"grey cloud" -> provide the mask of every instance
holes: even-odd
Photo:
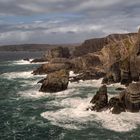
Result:
[[[3,22],[0,18],[0,43],[2,44],[27,43],[68,43],[81,42],[89,38],[100,37],[112,33],[119,32],[117,33],[130,32],[136,32],[140,24],[140,1],[138,0],[85,0],[42,0],[0,0],[0,15],[5,15],[5,17],[8,15],[14,15],[13,18],[14,21],[14,16],[17,17],[20,15],[25,16],[30,18],[34,15],[42,14],[43,15],[50,15],[50,16],[50,19],[38,21],[38,19],[29,23],[14,23],[14,24]],[[61,18],[61,14],[63,17],[63,14],[70,15],[75,15],[75,17],[67,17]],[[56,19],[51,17],[54,14],[58,15]]]
[[[19,15],[17,14],[25,15],[29,15],[39,13],[47,13],[58,12],[56,13],[67,12],[87,12],[91,10],[102,10],[110,8],[113,9],[116,7],[119,9],[122,7],[130,7],[136,5],[140,5],[140,1],[136,0],[135,1],[129,0],[85,0],[76,0],[78,1],[72,0],[33,0],[1,0],[0,3],[0,13],[3,14],[8,14]]]

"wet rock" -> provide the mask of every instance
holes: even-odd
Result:
[[[48,78],[43,78],[45,79],[42,79],[36,83],[42,83]]]
[[[107,85],[115,83],[115,82],[112,75],[110,74],[108,74],[103,78],[102,83],[103,84],[107,84]]]
[[[108,100],[107,89],[106,85],[103,85],[103,86],[99,88],[99,89],[96,93],[96,94],[92,99],[90,102],[91,103],[94,105],[89,109],[99,112],[106,108],[108,104]]]
[[[29,61],[31,60],[29,58],[25,58],[22,60]]]
[[[65,70],[61,70],[59,71],[58,71],[51,73],[47,75],[47,78],[40,82],[42,82],[42,87],[41,85],[40,91],[45,92],[52,92],[50,93],[55,92],[57,92],[62,91],[67,89],[69,80],[69,72]]]
[[[131,112],[139,112],[140,110],[140,83],[131,83],[126,90],[125,101],[125,105],[127,110]]]
[[[120,114],[121,112],[125,112],[125,106],[123,101],[121,101],[119,97],[112,97],[109,101],[108,105],[109,109],[111,109],[112,114]]]
[[[32,63],[45,62],[47,62],[47,59],[43,58],[38,58],[34,59],[30,62]]]

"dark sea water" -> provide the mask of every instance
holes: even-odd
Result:
[[[42,52],[30,52],[24,51],[26,52],[22,51],[18,51],[12,52],[3,51],[1,52],[0,50],[0,61],[4,61],[8,60],[6,61],[11,60],[18,60],[26,58],[35,58],[42,57],[40,56],[44,53]]]
[[[103,112],[99,113],[94,112],[86,111],[86,109],[89,105],[91,99],[101,84],[101,80],[86,81],[78,83],[70,83],[68,89],[65,91],[52,94],[39,92],[40,85],[36,82],[46,76],[33,76],[31,73],[33,69],[37,68],[40,64],[30,64],[29,62],[21,60],[22,58],[31,57],[37,57],[41,54],[26,54],[24,51],[24,54],[18,54],[14,54],[7,58],[8,54],[0,55],[0,109],[0,140],[140,140],[140,113],[122,113],[119,115],[113,115],[108,111]],[[115,88],[119,86],[119,84],[108,87],[109,98],[110,97],[116,94]]]

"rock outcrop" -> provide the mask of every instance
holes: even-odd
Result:
[[[140,70],[140,28],[138,34],[137,42],[136,42],[131,54],[130,59],[130,68],[131,76],[134,81],[138,81],[139,80]]]
[[[139,112],[140,110],[140,82],[137,83],[133,83],[129,84],[129,85],[126,89],[119,93],[117,94],[119,95],[112,97],[108,102],[107,87],[104,85],[98,89],[100,90],[98,91],[97,92],[95,96],[94,96],[90,102],[90,103],[94,104],[88,109],[95,111],[101,111],[106,108],[111,109],[109,110],[113,113],[111,114],[121,114],[119,113],[127,111],[132,112]]]
[[[38,58],[34,59],[30,62],[33,63],[41,62],[45,62],[49,61],[45,58]]]
[[[108,100],[107,89],[106,85],[103,85],[103,86],[99,88],[99,89],[96,93],[96,94],[92,99],[90,102],[91,103],[94,105],[89,108],[87,109],[91,109],[90,110],[99,112],[106,108],[108,104]]]
[[[58,46],[60,47],[56,47],[54,48],[53,46],[51,50],[51,48],[47,50],[43,56],[41,57],[43,58],[37,58],[31,61],[31,63],[41,62],[45,62],[50,61],[53,59],[60,58],[70,58],[71,56],[70,51],[68,47],[64,47]]]
[[[62,91],[67,89],[69,80],[69,72],[65,70],[62,70],[48,74],[46,78],[41,81],[42,85],[40,89],[40,91],[45,92],[52,92],[50,93],[54,92],[57,92]]]
[[[80,73],[81,71],[95,69],[95,67],[99,68],[101,66],[101,62],[97,54],[93,53],[89,53],[89,54],[84,55],[80,57],[73,58],[71,61],[73,67],[73,71]]]
[[[127,110],[131,112],[139,112],[140,110],[140,83],[131,83],[126,90],[125,99],[125,105]]]
[[[42,64],[40,67],[33,71],[34,76],[35,75],[48,74],[53,72],[58,71],[62,69],[67,69],[65,70],[70,69],[70,65],[65,63],[45,63],[47,64]]]
[[[74,77],[74,81],[82,80],[97,79],[103,77],[104,77],[103,83],[109,84],[117,82],[121,82],[123,84],[128,85],[132,80],[130,74],[130,53],[134,47],[137,38],[137,34],[135,33],[132,33],[128,34],[115,34],[102,38],[88,40],[84,42],[81,46],[75,47],[75,51],[73,53],[73,59],[71,56],[69,49],[67,48],[62,47],[54,48],[48,51],[44,56],[45,59],[49,61],[49,64],[43,65],[32,73],[37,74],[48,73],[63,69],[75,71],[73,72],[77,73],[81,73],[81,75],[75,78]],[[106,72],[106,77],[105,75]]]
[[[121,92],[123,93],[119,93],[119,95],[111,98],[109,101],[108,106],[109,109],[111,110],[112,114],[120,114],[121,112],[125,112],[126,111],[125,102],[125,92]]]
[[[70,56],[70,52],[68,48],[64,47],[60,47],[62,46],[55,48],[52,49],[47,51],[44,56],[47,60],[50,60],[54,58],[69,58]]]
[[[107,73],[105,78],[103,82],[108,84],[112,83],[121,82],[123,84],[127,85],[132,82],[131,76],[130,65],[130,57],[132,53],[132,51],[135,47],[135,43],[137,40],[137,34],[134,34],[130,36],[117,42],[106,45],[101,51],[100,59],[103,65],[103,67],[106,72]]]

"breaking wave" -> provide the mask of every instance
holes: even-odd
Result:
[[[26,79],[36,77],[43,77],[47,75],[34,75],[33,76],[32,71],[24,71],[22,72],[10,72],[1,74],[1,76],[8,79],[12,79],[21,78]]]
[[[21,59],[22,60],[12,61],[12,64],[17,65],[22,65],[35,64],[43,64],[48,62],[40,62],[32,63],[30,62],[34,59],[29,59],[29,61],[28,61]]]
[[[102,112],[87,111],[86,108],[90,105],[89,103],[92,97],[84,98],[76,97],[78,98],[69,98],[51,102],[50,102],[46,104],[50,104],[53,106],[60,106],[64,108],[58,110],[52,111],[47,111],[42,113],[41,115],[42,117],[47,119],[54,125],[58,125],[58,126],[70,129],[85,129],[85,127],[89,127],[88,124],[89,122],[94,124],[98,122],[100,125],[106,129],[107,129],[119,132],[125,132],[130,131],[137,128],[138,125],[140,125],[140,118],[139,120],[140,113],[132,113],[126,112],[122,113],[119,115],[112,114],[109,110]]]

